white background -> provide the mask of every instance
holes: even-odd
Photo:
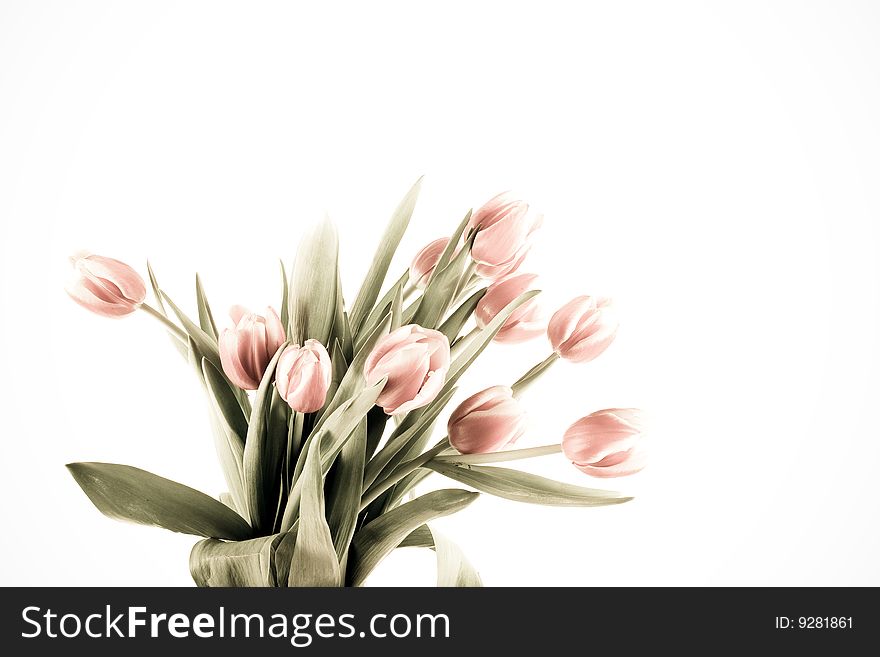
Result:
[[[580,293],[613,295],[622,311],[620,338],[599,360],[587,365],[559,364],[527,398],[532,426],[524,446],[554,442],[571,421],[601,407],[638,405],[654,416],[650,468],[628,480],[590,481],[559,457],[523,464],[566,481],[613,486],[638,495],[629,505],[597,509],[547,509],[488,498],[438,525],[467,552],[488,585],[880,585],[878,378],[878,215],[880,211],[880,6],[871,2],[603,3],[430,3],[10,2],[0,1],[0,386],[3,585],[187,585],[190,537],[111,521],[96,511],[62,467],[72,460],[99,460],[136,465],[216,495],[224,490],[198,385],[151,318],[141,314],[117,322],[91,316],[63,293],[67,254],[82,247],[142,266],[148,256],[168,292],[192,311],[192,274],[201,272],[216,311],[238,301],[256,307],[279,303],[278,258],[291,259],[303,228],[327,211],[340,227],[346,292],[352,298],[386,219],[411,182],[425,173],[424,191],[394,272],[426,241],[449,232],[466,210],[511,187],[545,213],[545,227],[525,269],[540,273],[548,310]],[[463,393],[512,380],[549,351],[544,339],[523,346],[493,346],[463,382]],[[431,584],[431,556],[411,550],[383,563],[372,583]]]

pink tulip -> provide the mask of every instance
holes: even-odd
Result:
[[[295,345],[288,346],[282,354],[278,362],[275,385],[279,394],[293,410],[302,413],[313,413],[324,406],[331,379],[331,360],[326,348],[317,340],[307,339],[302,347]]]
[[[617,333],[618,323],[610,299],[601,297],[579,296],[567,303],[554,313],[548,324],[547,334],[553,348],[561,357],[574,362],[587,362],[599,356],[613,341]]]
[[[285,340],[285,330],[276,312],[270,306],[265,317],[255,314],[240,306],[233,306],[230,313],[235,326],[222,332],[219,339],[219,348],[222,367],[229,380],[244,390],[257,390],[270,361]]]
[[[525,258],[531,246],[532,234],[541,225],[542,217],[532,212],[526,202],[514,199],[506,192],[496,196],[475,212],[468,225],[469,229],[480,229],[475,239],[471,254],[476,266],[475,272],[480,276],[492,280],[498,280],[515,271]]]
[[[96,255],[78,254],[70,258],[77,275],[65,288],[70,297],[81,306],[99,315],[116,318],[130,314],[138,309],[145,299],[146,291],[143,279],[129,265],[114,259]]]
[[[417,253],[410,266],[409,273],[409,279],[418,289],[424,289],[429,281],[435,267],[439,259],[449,242],[449,238],[445,237],[434,240],[424,247]]]
[[[475,315],[478,328],[483,329],[508,305],[519,296],[530,289],[537,278],[535,274],[518,274],[501,280],[491,285],[476,306]],[[532,298],[512,312],[494,339],[498,343],[516,343],[526,341],[544,332],[545,324],[541,320],[536,298]]]
[[[525,431],[525,414],[520,404],[513,396],[511,388],[506,386],[494,386],[475,394],[462,402],[451,414],[447,426],[450,443],[462,454],[486,453],[498,451],[514,443]]]
[[[387,414],[401,414],[426,405],[436,398],[443,386],[450,363],[450,347],[447,337],[438,331],[412,324],[404,326],[379,339],[364,365],[364,373],[368,384],[373,385],[386,376],[387,381],[377,401]]]
[[[643,419],[641,411],[637,409],[608,409],[595,412],[577,421],[566,430],[562,443],[563,452],[580,471],[595,477],[616,477],[629,475],[640,471],[646,464],[646,455],[643,445]]]

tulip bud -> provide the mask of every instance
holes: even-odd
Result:
[[[553,348],[561,357],[574,362],[587,362],[597,357],[613,342],[618,328],[618,324],[610,299],[601,297],[579,296],[563,306],[553,314],[548,325],[547,334]]]
[[[75,271],[75,276],[65,288],[69,296],[78,304],[99,315],[116,318],[131,314],[143,303],[146,293],[144,281],[129,265],[114,259],[96,255],[78,254],[70,258]]]
[[[504,386],[494,386],[475,394],[462,402],[451,414],[447,426],[450,444],[463,454],[471,454],[495,452],[515,442],[525,431],[525,413],[520,404],[513,396],[511,388]]]
[[[367,383],[371,386],[387,376],[387,381],[376,402],[388,415],[401,414],[424,406],[433,401],[443,387],[450,364],[450,349],[447,337],[438,331],[411,324],[402,327],[379,339],[366,361],[364,371]]]
[[[475,316],[478,327],[483,330],[494,318],[501,311],[515,299],[531,288],[537,276],[533,274],[518,274],[492,284],[476,306]],[[513,311],[493,340],[500,343],[516,343],[526,341],[544,332],[545,324],[541,320],[536,298],[531,298]]]
[[[472,247],[471,255],[476,265],[475,271],[481,277],[492,280],[498,280],[514,272],[525,258],[531,246],[531,234],[541,226],[542,217],[532,212],[526,202],[513,199],[510,194],[505,192],[494,197],[472,215],[468,225],[469,230],[480,228]]]
[[[245,390],[257,390],[269,363],[276,352],[285,341],[285,330],[276,312],[270,306],[265,317],[252,313],[240,306],[235,306],[229,311],[235,326],[224,330],[219,337],[219,349],[222,367],[228,378],[236,385]]]
[[[325,347],[317,340],[307,339],[302,347],[295,345],[288,346],[281,354],[276,371],[276,387],[279,394],[293,410],[302,413],[311,413],[321,409],[324,405],[331,380],[332,367],[330,357]]]
[[[629,475],[640,471],[646,464],[646,455],[643,445],[643,419],[641,411],[637,409],[606,409],[591,414],[577,421],[566,430],[562,443],[563,452],[580,471],[595,477],[616,477]]]
[[[409,279],[418,289],[424,289],[429,281],[435,267],[439,259],[449,242],[449,238],[443,237],[430,242],[417,253],[410,266],[409,273]]]

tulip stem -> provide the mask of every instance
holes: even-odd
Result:
[[[511,387],[514,397],[518,397],[521,393],[551,367],[560,357],[558,353],[554,351],[544,360],[530,369],[514,383]]]
[[[459,465],[473,465],[511,461],[531,458],[554,454],[561,452],[561,444],[553,444],[544,446],[479,454],[459,454],[434,457],[434,461]]]
[[[364,494],[361,501],[360,511],[362,511],[387,490],[402,480],[411,473],[439,455],[449,447],[448,437],[443,439],[431,449],[417,457],[401,464],[392,472],[386,477],[378,482],[373,484]]]
[[[148,304],[146,303],[141,303],[140,308],[161,322],[178,338],[186,345],[188,341],[188,337],[186,333],[163,314]]]

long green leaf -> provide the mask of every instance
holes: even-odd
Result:
[[[201,280],[200,276],[196,273],[196,294],[200,326],[204,332],[214,340],[218,340],[218,333],[214,319]]]
[[[475,310],[479,302],[485,294],[488,289],[484,288],[475,292],[462,303],[440,326],[438,330],[446,336],[452,344],[459,334],[464,326]]]
[[[98,510],[109,517],[167,529],[171,531],[205,537],[232,540],[243,540],[252,537],[252,531],[244,519],[219,501],[192,488],[131,466],[105,463],[86,462],[67,464],[68,469],[76,481]]]
[[[149,261],[146,264],[148,273],[148,277],[155,297],[159,312],[167,318],[168,316],[157,279]],[[183,358],[188,358],[187,347],[176,334],[169,330],[168,334],[177,351]]]
[[[377,341],[387,333],[391,324],[391,318],[389,314],[372,332],[354,358],[344,375],[334,395],[322,411],[315,425],[315,430],[321,429],[326,418],[342,405],[346,401],[358,395],[365,385],[364,372],[364,366]]]
[[[398,453],[408,451],[408,447],[426,431],[428,431],[439,414],[456,392],[458,388],[452,388],[445,391],[426,407],[425,412],[419,415],[412,425],[405,430],[393,432],[384,446],[369,462],[364,475],[364,485],[368,486],[375,482],[383,472],[388,474],[399,461],[392,464],[391,462]]]
[[[200,327],[193,322],[170,298],[165,292],[160,290],[160,293],[162,297],[178,318],[185,331],[193,341],[202,355],[209,359],[218,369],[222,371],[217,341],[210,336]]]
[[[301,587],[329,587],[342,585],[339,563],[330,530],[326,519],[323,486],[323,470],[321,460],[321,440],[319,436],[310,446],[302,478],[302,498],[297,537],[292,557],[289,576],[289,585]]]
[[[526,472],[506,468],[486,466],[461,466],[446,462],[430,461],[425,467],[454,480],[472,487],[483,492],[514,501],[551,506],[600,506],[624,503],[633,499],[614,491],[586,488],[549,479]]]
[[[303,344],[306,339],[315,339],[328,346],[337,312],[338,235],[329,219],[325,219],[300,243],[292,272],[289,293],[289,318],[290,326],[288,337],[292,343]]]
[[[409,278],[409,270],[407,269],[403,274],[389,289],[379,302],[378,301],[362,326],[360,332],[356,334],[354,342],[354,349],[355,353],[360,350],[364,342],[376,326],[382,320],[391,312],[391,305],[399,285],[402,290],[405,287]]]
[[[367,427],[366,419],[363,419],[343,446],[335,465],[328,475],[327,482],[328,506],[329,508],[328,519],[338,559],[342,562],[350,544],[356,525],[363,483],[365,457],[366,453]]]
[[[286,433],[282,440],[276,432],[270,432],[270,412],[273,398],[278,395],[273,383],[277,363],[287,343],[284,343],[278,350],[268,365],[254,399],[243,455],[243,479],[247,509],[251,524],[258,532],[267,533],[271,531],[276,509],[278,484],[280,475],[281,456],[286,450]]]
[[[451,303],[455,300],[456,293],[464,276],[468,275],[468,265],[472,262],[470,252],[476,232],[471,237],[445,268],[441,270],[436,267],[423,293],[417,309],[410,322],[433,329],[440,324]]]
[[[371,311],[380,291],[393,257],[412,216],[420,189],[422,178],[420,177],[403,198],[394,212],[387,228],[380,240],[375,256],[353,305],[350,317],[352,330],[356,335],[361,331],[363,323]]]
[[[280,319],[285,331],[289,330],[289,279],[287,275],[286,269],[283,261],[279,260],[281,272],[282,286],[282,295],[280,315]]]
[[[277,587],[274,560],[275,547],[284,535],[275,534],[244,541],[229,542],[207,539],[196,543],[190,554],[190,572],[198,587]]]
[[[437,587],[482,587],[482,581],[478,573],[457,545],[435,529],[429,526],[435,547],[437,562]]]
[[[445,489],[428,493],[381,516],[366,525],[355,535],[351,545],[348,577],[350,585],[359,586],[380,562],[394,549],[416,528],[432,519],[449,515],[463,509],[474,501],[478,494],[456,489]]]
[[[321,429],[313,431],[302,447],[304,452],[309,453],[313,441],[322,440],[321,460],[324,474],[328,471],[348,438],[367,413],[374,405],[386,382],[384,378],[375,384],[361,391],[358,396],[346,402],[333,412]],[[302,484],[301,477],[304,467],[304,460],[301,455],[294,477],[294,483],[287,501],[281,526],[282,530],[289,530],[295,521],[299,508]]]

